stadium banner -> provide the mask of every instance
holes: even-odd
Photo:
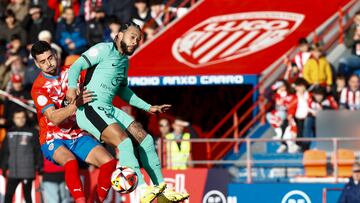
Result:
[[[212,85],[238,85],[249,84],[256,85],[258,80],[257,75],[199,75],[195,76],[163,76],[141,77],[129,77],[129,83],[128,81],[129,86],[191,86]]]
[[[322,194],[323,188],[342,188],[344,184],[315,183],[304,183],[300,184],[296,183],[271,183],[267,184],[229,184],[228,189],[228,195],[234,196],[242,202],[261,203],[267,202],[276,203],[317,203],[323,202],[322,199]],[[336,203],[342,191],[331,191],[327,193],[327,203]]]
[[[351,0],[333,0],[324,7],[324,0],[304,0],[300,3],[296,1],[266,0],[243,0],[239,1],[235,0],[220,1],[216,0],[202,0],[192,7],[186,15],[172,23],[159,33],[157,37],[147,42],[136,51],[130,59],[129,76],[137,76],[135,77],[168,75],[174,76],[209,75],[262,74],[264,70],[284,55],[298,42],[299,38],[306,37]]]
[[[226,169],[217,169],[195,168],[196,169],[178,170],[170,170],[164,169],[163,171],[164,179],[168,186],[174,188],[174,190],[181,192],[187,192],[191,194],[191,198],[186,203],[212,203],[216,200],[222,200],[218,203],[236,203],[236,197],[228,197],[227,194],[228,184],[232,181]],[[95,194],[99,169],[93,170],[81,170],[80,173],[88,203],[93,203],[95,199]],[[136,191],[126,195],[122,195],[111,189],[104,203],[136,203],[140,202],[140,194]],[[41,186],[39,177],[38,175],[34,182],[32,194],[34,203],[40,203],[41,195]],[[0,203],[4,202],[6,179],[0,175]],[[22,193],[21,183],[15,192],[14,203],[19,203],[24,202],[24,196]],[[147,183],[151,182],[146,172],[143,170]]]

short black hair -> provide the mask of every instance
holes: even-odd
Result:
[[[120,28],[120,32],[125,32],[129,27],[133,26],[137,28],[137,30],[138,28],[140,32],[141,30],[140,26],[133,22],[127,22],[129,23],[122,24]]]
[[[35,60],[36,58],[36,56],[41,54],[47,51],[52,50],[50,44],[44,41],[36,41],[38,42],[34,43],[31,49],[31,55]]]
[[[26,110],[18,108],[12,113],[11,118],[14,119],[15,114],[22,113],[24,113],[26,120],[28,120],[28,118]]]
[[[73,8],[69,6],[65,6],[67,7],[64,7],[62,13],[65,13],[67,9],[68,11],[69,9],[73,11],[74,12]]]
[[[306,38],[300,38],[298,41],[299,46],[300,45],[309,44],[309,43]]]
[[[308,82],[303,78],[297,78],[294,83],[295,86],[303,86],[307,87],[308,86]]]
[[[10,41],[16,40],[20,40],[21,42],[21,39],[19,35],[17,34],[13,34],[12,36],[11,34]]]
[[[353,15],[355,16],[360,15],[360,10],[359,10]]]
[[[116,24],[121,25],[121,23],[118,17],[114,16],[110,16],[109,18],[108,16],[107,23],[108,25],[112,24]]]
[[[336,75],[336,79],[341,79],[346,80],[346,76],[343,74],[339,73]]]
[[[326,96],[326,91],[325,87],[318,85],[316,86],[315,86],[311,92],[313,93],[311,94],[319,94],[325,96]]]

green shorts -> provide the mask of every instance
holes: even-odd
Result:
[[[118,123],[123,129],[127,129],[134,120],[133,118],[123,111],[109,104],[99,103],[93,102],[78,108],[76,112],[76,118],[78,126],[82,129],[85,130],[96,137],[99,141],[102,133],[105,128],[110,125],[114,123]]]

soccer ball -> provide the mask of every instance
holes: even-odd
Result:
[[[118,166],[114,172],[112,174],[111,178],[112,188],[116,191],[120,193],[125,194],[129,193],[135,190],[137,186],[138,182],[138,178],[136,173],[132,168],[124,166]]]

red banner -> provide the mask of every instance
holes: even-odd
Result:
[[[259,74],[266,68],[289,50],[292,46],[296,45],[299,38],[305,37],[313,31],[338,11],[339,7],[343,6],[350,0],[333,0],[325,5],[323,0],[288,1],[284,0],[244,0],[240,1],[236,0],[221,1],[217,0],[202,0],[182,18],[166,28],[155,40],[149,42],[138,50],[130,60],[129,76],[174,76],[207,75],[252,74]]]

